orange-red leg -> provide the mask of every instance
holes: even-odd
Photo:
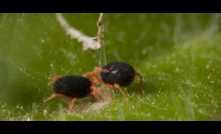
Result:
[[[97,82],[101,84],[104,84],[102,80],[99,78],[97,74],[103,72],[109,72],[109,71],[99,67],[96,67],[93,72],[89,72],[83,75],[85,77],[91,76],[90,77],[92,78],[90,79],[95,86]]]
[[[56,97],[69,98],[71,97],[68,97],[62,94],[54,94],[52,95],[43,101],[44,102],[46,102]],[[74,104],[76,100],[76,98],[74,98],[73,97],[72,102],[68,111],[70,113],[72,111]]]
[[[96,73],[92,72],[89,72],[87,73],[82,76],[87,77],[89,76],[90,77],[90,81],[91,81],[93,85],[97,85],[97,83],[103,84],[103,81],[98,77]]]
[[[99,94],[103,99],[104,97],[104,96],[102,92],[95,86],[91,86],[92,91],[94,91]]]
[[[98,73],[105,72],[109,72],[109,71],[100,67],[96,67],[93,72]]]
[[[89,94],[94,97],[100,102],[102,102],[102,98],[99,97],[96,93],[92,92]]]
[[[44,102],[46,102],[56,97],[68,98],[70,98],[62,94],[52,94],[52,95],[43,101]]]
[[[119,90],[126,100],[128,100],[128,97],[121,87],[119,86],[120,85],[115,83],[113,86],[109,84],[106,84],[106,87],[111,88],[114,86],[114,88],[120,89]]]
[[[74,106],[74,102],[75,103],[77,99],[75,98],[73,98],[70,106],[68,112],[69,114],[71,112]]]
[[[138,75],[140,78],[140,85],[143,93],[145,93],[143,84],[142,80],[142,76],[139,72],[135,71],[135,75]]]
[[[55,83],[56,80],[62,77],[63,76],[58,75],[56,77],[55,75],[52,79],[48,84],[48,86],[49,86]]]
[[[121,93],[124,97],[127,101],[128,100],[128,96],[126,94],[123,90],[123,89],[120,88],[122,87],[118,86],[120,85],[115,83],[114,86],[115,88],[119,89]]]

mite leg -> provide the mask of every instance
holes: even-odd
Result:
[[[90,92],[92,93],[88,94],[94,97],[100,102],[102,102],[102,100],[96,93]]]
[[[106,72],[110,72],[108,70],[98,67],[96,67],[93,72],[97,73]]]
[[[120,89],[119,90],[126,100],[128,100],[128,97],[121,87],[119,86],[120,85],[115,83],[114,85],[114,88]],[[113,87],[112,85],[108,84],[106,84],[106,87],[111,88],[109,87]]]
[[[87,73],[82,76],[87,77],[89,76],[90,78],[91,83],[92,81],[92,84],[96,86],[97,84],[98,83],[103,84],[103,81],[98,77],[96,73],[92,72],[89,72]]]
[[[97,93],[103,98],[104,98],[104,96],[102,92],[95,86],[91,86],[91,90],[96,92]]]
[[[114,87],[110,84],[105,84],[106,88],[112,88]],[[108,96],[112,97],[111,96],[111,92],[108,92]]]
[[[142,80],[142,76],[139,72],[135,71],[135,75],[138,75],[140,78],[140,84],[143,94],[145,93]]]
[[[92,81],[95,86],[97,82],[101,84],[104,84],[102,80],[99,78],[97,74],[103,72],[108,72],[108,71],[99,67],[95,68],[93,72],[89,72],[83,75],[85,77],[86,77],[90,76],[91,78],[90,77],[91,83]],[[95,80],[96,78],[96,82]]]
[[[127,101],[128,100],[128,96],[126,94],[123,90],[123,89],[120,88],[122,87],[118,86],[120,85],[115,83],[114,86],[115,88],[119,89],[121,93],[124,97]]]
[[[46,102],[56,97],[68,98],[70,98],[62,94],[52,94],[52,95],[43,101],[44,102]]]
[[[74,106],[74,102],[75,103],[77,99],[75,98],[73,98],[69,109],[68,112],[69,114],[71,112]]]
[[[93,77],[91,76],[93,76],[93,72],[88,72],[84,74],[83,77],[87,77],[90,76],[91,77],[90,80],[91,82]]]
[[[98,67],[96,67],[93,72],[94,72],[95,75],[93,76],[96,77],[97,81],[102,84],[104,84],[104,82],[99,78],[97,74],[102,72],[105,73],[110,72],[108,70]]]
[[[51,84],[55,84],[53,83],[58,79],[62,77],[63,76],[58,75],[56,76],[54,76],[50,82],[49,81],[48,86],[53,85]]]

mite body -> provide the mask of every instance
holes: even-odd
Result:
[[[95,68],[93,72],[86,73],[84,76],[91,76],[91,81],[96,81],[106,85],[108,87],[114,87],[120,90],[120,91],[125,98],[126,99],[128,99],[128,97],[122,89],[121,87],[125,86],[129,86],[133,81],[135,77],[135,75],[138,75],[140,78],[140,84],[143,94],[144,92],[144,90],[142,82],[142,75],[135,70],[132,66],[124,62],[111,62],[101,68],[99,67]],[[101,79],[97,76],[99,72]]]
[[[121,62],[112,62],[108,64],[103,67],[103,69],[107,70],[109,72],[102,72],[100,73],[102,81],[107,84],[112,84],[110,85],[119,84],[119,86],[129,86],[134,79],[135,75],[135,71],[132,66],[131,66],[128,64]]]
[[[103,94],[99,91],[89,79],[81,76],[74,75],[70,75],[68,76],[55,76],[48,84],[48,85],[52,85],[53,83],[52,89],[54,93],[51,96],[44,100],[44,102],[46,102],[56,97],[69,98],[73,99],[72,100],[72,102],[68,111],[69,113],[72,111],[74,104],[77,99],[80,99],[90,95],[95,97],[96,98],[100,101],[102,101]],[[94,89],[98,94],[100,95],[97,95],[94,91],[93,93]]]
[[[92,84],[89,79],[86,78],[81,76],[65,76],[58,79],[57,80],[53,85],[52,90],[53,88],[54,93],[61,94],[62,94],[68,97],[73,98],[81,98],[85,97],[90,93],[93,91],[89,89],[92,85]]]

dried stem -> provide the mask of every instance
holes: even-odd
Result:
[[[103,13],[100,13],[100,14],[99,18],[97,22],[98,30],[98,41],[97,41],[100,45],[102,49],[100,51],[100,58],[104,57],[103,58],[103,59],[104,60],[100,59],[100,61],[99,65],[101,66],[101,62],[103,61],[103,66],[104,65],[106,64],[106,56],[105,52],[104,39],[104,33],[103,18]]]
[[[97,23],[98,29],[98,43],[101,44],[103,43],[103,34],[104,30],[103,25],[103,13],[100,13],[100,15]]]

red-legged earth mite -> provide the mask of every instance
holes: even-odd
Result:
[[[68,111],[69,113],[72,111],[74,104],[77,99],[83,98],[89,95],[93,96],[99,100],[101,102],[103,98],[103,95],[95,85],[96,85],[87,78],[80,76],[74,75],[70,75],[68,76],[55,76],[48,84],[49,86],[53,84],[52,89],[54,93],[51,96],[44,100],[44,102],[46,102],[56,97],[69,98],[73,99],[72,100],[70,107]],[[94,92],[92,91],[96,91],[96,93]],[[98,94],[98,95],[96,94],[97,92]]]
[[[120,90],[120,91],[125,98],[126,99],[128,99],[128,97],[125,93],[121,88],[121,86],[128,86],[133,82],[135,75],[138,75],[140,78],[140,85],[143,93],[144,93],[144,89],[142,81],[142,75],[138,72],[130,65],[126,63],[122,62],[113,62],[109,63],[102,68],[95,68],[93,72],[89,73],[86,73],[85,76],[92,76],[91,81],[96,80],[96,82],[103,83],[105,83],[107,87],[114,87]],[[100,73],[101,77],[101,80],[97,75],[97,73]]]

